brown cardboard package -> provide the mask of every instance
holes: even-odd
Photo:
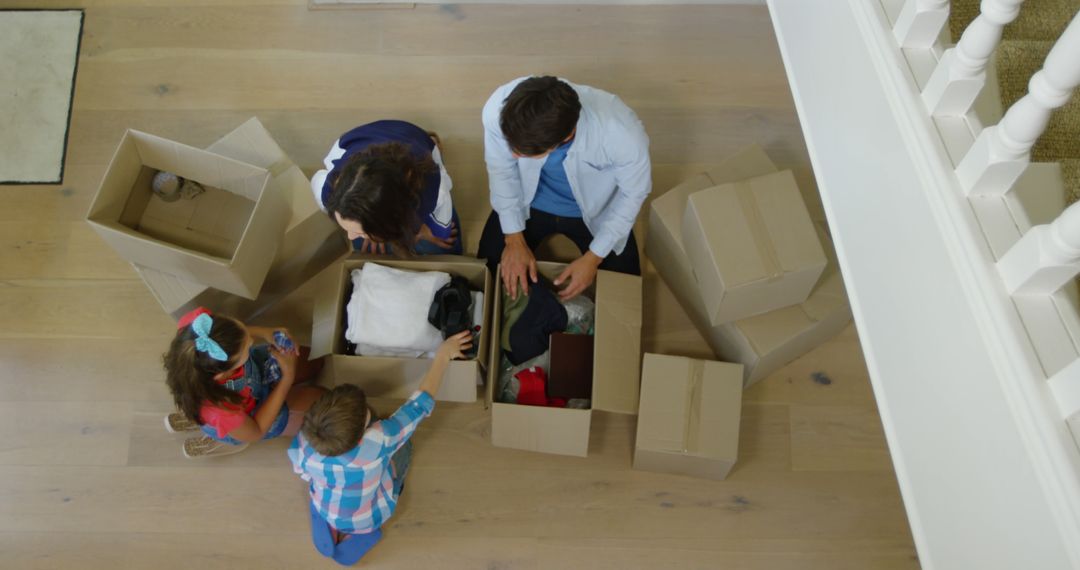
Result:
[[[751,146],[726,160],[715,168],[680,185],[654,200],[650,209],[650,221],[645,248],[650,260],[719,359],[744,364],[744,381],[747,386],[766,376],[840,332],[852,316],[831,243],[825,230],[818,224],[818,234],[828,261],[821,278],[804,303],[742,320],[717,326],[711,325],[688,258],[683,247],[681,231],[685,206],[688,196],[701,188],[775,172],[775,167],[759,147]]]
[[[306,282],[348,251],[348,243],[343,233],[318,207],[311,192],[309,181],[291,161],[257,118],[252,118],[208,147],[208,151],[267,169],[279,182],[291,207],[291,216],[276,256],[258,296],[250,300],[166,273],[137,265],[135,269],[166,312],[176,319],[199,305],[245,320],[253,318]]]
[[[593,353],[593,380],[592,409],[612,412],[634,414],[638,407],[640,367],[642,283],[641,277],[599,270],[592,290],[596,308]],[[587,456],[592,410],[531,406],[497,402],[494,397],[502,356],[499,342],[490,343],[486,400],[492,411],[491,436],[493,445],[539,452],[580,456]],[[493,338],[500,338],[503,292],[501,285],[495,288],[491,325]],[[564,263],[538,262],[539,273],[553,280],[565,267]]]
[[[805,301],[824,268],[826,260],[808,212],[790,170],[728,183],[690,194],[682,222],[683,243],[697,281],[711,324],[718,325],[799,303]]]
[[[441,271],[465,278],[474,289],[483,291],[485,305],[481,336],[476,359],[451,361],[435,400],[470,402],[477,400],[477,386],[483,379],[483,361],[486,357],[491,338],[497,338],[497,332],[490,325],[492,289],[490,276],[484,263],[474,258],[455,256],[436,256],[423,261],[349,258],[332,265],[317,276],[313,320],[311,358],[328,355],[323,373],[324,384],[330,387],[344,383],[357,384],[371,397],[406,398],[415,390],[431,363],[431,359],[350,355],[345,352],[345,309],[352,289],[351,272],[370,262],[403,270],[418,271]]]
[[[743,372],[741,365],[646,353],[643,362],[640,406],[633,464],[634,469],[680,474],[713,479],[725,479],[737,460]]]
[[[289,206],[277,181],[267,170],[210,152],[137,131],[128,129],[115,153],[87,215],[88,222],[120,255],[134,263],[195,281],[250,299],[257,296],[280,244],[289,215]],[[202,184],[207,191],[190,200],[167,202],[154,195],[151,188],[152,179],[159,169]]]

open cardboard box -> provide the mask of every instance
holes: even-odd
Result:
[[[243,320],[252,319],[305,283],[348,251],[348,243],[343,233],[317,205],[311,192],[309,181],[288,157],[257,118],[252,118],[208,147],[208,151],[268,170],[278,182],[277,187],[283,190],[291,209],[291,215],[280,246],[258,296],[251,300],[167,273],[135,264],[135,269],[166,312],[176,319],[199,305]]]
[[[565,455],[587,456],[593,409],[635,415],[638,409],[641,345],[642,281],[640,277],[601,270],[597,272],[592,294],[596,306],[594,344],[592,409],[572,409],[523,405],[494,401],[495,390],[501,365],[502,351],[498,342],[490,343],[486,400],[492,411],[491,438],[494,446]],[[501,338],[503,286],[495,286],[490,325],[491,338]],[[550,262],[537,262],[538,272],[552,281],[567,265]]]
[[[806,301],[800,304],[717,326],[712,325],[689,258],[683,245],[682,226],[686,202],[692,193],[727,182],[749,178],[775,172],[776,168],[759,146],[750,146],[725,160],[716,167],[675,187],[652,202],[645,248],[649,259],[719,359],[744,364],[744,382],[747,387],[839,333],[851,319],[851,313],[839,268],[828,233],[821,223],[815,223],[817,234],[826,255],[827,265]]]
[[[647,353],[644,358],[642,373],[641,402],[638,418],[633,469],[671,473],[714,479],[725,479],[737,460],[742,394],[742,365]]]
[[[213,153],[129,129],[123,137],[89,209],[87,221],[123,257],[134,263],[195,281],[250,299],[257,296],[278,249],[290,212],[285,196],[268,170]],[[165,202],[153,194],[151,186],[154,175],[160,170],[200,183],[207,190],[193,199]]]
[[[431,359],[351,355],[346,352],[345,325],[345,309],[352,292],[351,272],[370,263],[411,271],[440,271],[465,278],[473,289],[484,291],[484,314],[477,357],[470,360],[456,360],[449,364],[439,391],[435,396],[436,400],[467,402],[477,401],[477,385],[482,383],[484,359],[493,335],[499,334],[490,325],[492,294],[491,278],[484,262],[474,258],[455,256],[438,256],[437,260],[408,260],[347,258],[327,268],[317,278],[313,319],[311,357],[328,356],[323,372],[324,385],[331,387],[343,383],[351,383],[362,387],[367,395],[373,397],[406,398],[417,388],[422,377],[431,366]]]
[[[726,183],[688,195],[682,222],[682,240],[712,325],[718,325],[803,302],[822,273],[827,261],[791,171],[782,171]]]

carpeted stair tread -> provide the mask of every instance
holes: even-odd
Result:
[[[996,53],[996,60],[1002,103],[1006,109],[1026,94],[1031,76],[1041,68],[1053,44],[1049,41],[1017,40],[1009,40],[1001,43]],[[1042,162],[1050,162],[1065,158],[1080,158],[1080,97],[1075,97],[1054,112],[1046,129],[1032,150],[1032,160]]]
[[[1015,20],[1003,29],[1003,39],[1009,40],[1018,39],[1054,41],[1060,36],[1074,15],[1080,12],[1080,0],[1026,0],[1021,6],[1019,14]],[[976,0],[955,0],[951,3],[949,25],[953,43],[958,41],[963,31],[980,13],[980,3]]]

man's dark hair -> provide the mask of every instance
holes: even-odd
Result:
[[[500,128],[510,147],[514,152],[526,156],[542,155],[562,143],[573,131],[579,119],[581,108],[579,97],[570,85],[552,76],[529,78],[519,83],[505,100],[500,115]]]

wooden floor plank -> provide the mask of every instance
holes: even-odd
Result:
[[[0,442],[0,465],[108,465],[121,466],[126,464],[131,433],[131,404],[127,402],[96,402],[92,407],[80,402],[0,402],[0,431],[5,435]]]
[[[835,471],[874,471],[891,472],[893,468],[884,437],[881,421],[876,408],[849,406],[791,406],[791,429],[792,469],[797,471],[808,470]]]

